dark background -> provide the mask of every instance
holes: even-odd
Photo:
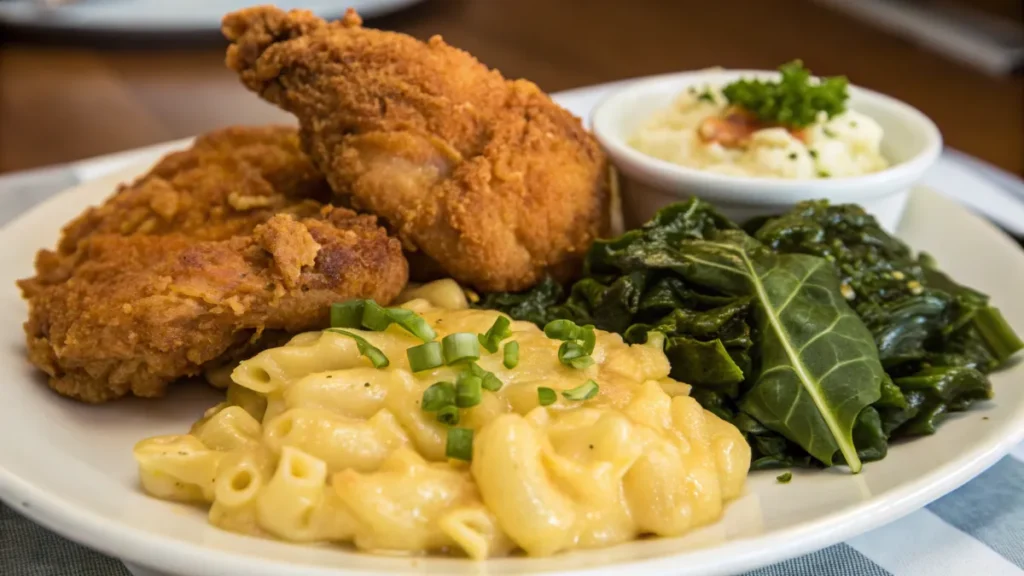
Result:
[[[1024,174],[1024,79],[1020,75],[996,77],[934,53],[897,34],[887,32],[809,0],[432,0],[403,12],[367,22],[369,26],[403,31],[423,39],[436,33],[511,77],[527,77],[550,92],[630,77],[711,66],[771,68],[798,56],[819,75],[846,74],[854,83],[902,98],[935,119],[948,144],[1019,175]],[[229,124],[288,121],[288,117],[246,92],[223,66],[223,41],[213,34],[167,39],[80,36],[71,38],[0,29],[0,172],[26,169],[181,138]],[[971,0],[972,4],[1011,19],[1020,19],[1022,0]]]

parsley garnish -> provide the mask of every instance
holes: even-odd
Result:
[[[776,82],[740,79],[723,87],[723,94],[730,104],[740,107],[756,115],[760,120],[789,127],[800,128],[814,123],[819,113],[824,112],[830,118],[845,111],[845,105],[848,98],[846,78],[841,76],[824,78],[818,83],[812,83],[810,71],[805,68],[799,59],[779,67],[782,78]]]
[[[713,104],[717,103],[711,91],[707,87],[702,91],[701,91],[697,97],[697,101],[703,101]]]

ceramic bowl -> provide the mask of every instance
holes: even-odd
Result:
[[[896,99],[867,89],[849,86],[849,108],[872,117],[885,130],[880,152],[891,163],[888,169],[862,176],[821,179],[785,179],[726,175],[678,165],[650,156],[631,147],[627,142],[658,111],[667,108],[677,96],[691,86],[724,85],[740,78],[777,79],[778,72],[743,70],[711,70],[656,76],[633,83],[610,95],[592,111],[591,122],[593,131],[622,176],[621,187],[623,214],[627,227],[634,227],[645,221],[664,205],[696,195],[714,204],[730,219],[742,222],[753,217],[783,212],[800,201],[825,198],[834,203],[857,203],[874,215],[887,230],[894,231],[901,217],[910,191],[937,159],[942,149],[942,138],[935,124],[920,111]]]

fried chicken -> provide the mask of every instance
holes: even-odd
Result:
[[[384,304],[396,296],[406,283],[409,268],[397,240],[388,237],[374,217],[322,204],[333,195],[323,178],[300,148],[295,128],[229,128],[199,138],[191,149],[165,156],[149,173],[119,190],[102,205],[88,210],[65,227],[56,251],[41,250],[36,259],[36,276],[18,282],[31,310],[25,327],[30,360],[50,376],[50,385],[60,393],[94,403],[126,395],[159,396],[171,381],[215,368],[241,354],[281,341],[281,334],[326,327],[330,302],[354,298],[373,298]]]
[[[267,330],[301,331],[327,326],[330,302],[354,298],[372,298],[384,303],[395,297],[407,281],[407,266],[398,241],[387,236],[370,215],[358,215],[346,209],[326,206],[314,217],[298,219],[289,214],[277,214],[247,234],[224,240],[202,240],[185,234],[143,235],[92,234],[76,247],[81,255],[65,282],[35,288],[26,329],[30,360],[50,376],[50,386],[62,394],[89,402],[101,402],[129,394],[148,397],[162,395],[169,383],[184,376],[199,374],[204,365]]]
[[[331,199],[330,188],[310,159],[301,151],[297,129],[290,127],[229,127],[200,137],[189,149],[167,155],[146,174],[131,184],[122,186],[100,206],[90,208],[64,228],[56,251],[44,250],[37,255],[37,278],[24,286],[30,294],[35,284],[50,284],[64,281],[75,263],[78,245],[92,234],[111,233],[120,235],[183,233],[196,239],[223,240],[238,234],[247,234],[275,214],[283,212],[303,217],[316,215],[322,205]]]
[[[435,36],[425,43],[406,35],[362,28],[360,19],[351,9],[342,21],[327,23],[307,11],[286,12],[273,7],[258,7],[231,13],[224,19],[222,31],[231,42],[226,61],[247,87],[299,118],[304,147],[337,193],[350,198],[353,205],[381,216],[396,230],[406,247],[419,250],[454,278],[484,291],[520,290],[531,286],[547,273],[564,278],[574,273],[591,241],[608,231],[608,164],[598,145],[577,120],[527,80],[510,80]]]

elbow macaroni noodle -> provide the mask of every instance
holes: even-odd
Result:
[[[461,411],[461,427],[476,430],[471,464],[445,458],[446,427],[419,406],[425,388],[440,380],[455,381],[458,368],[447,366],[412,374],[404,350],[421,342],[395,325],[382,332],[354,331],[389,356],[390,367],[378,370],[359,354],[353,339],[332,332],[301,333],[284,346],[263,351],[235,368],[225,402],[209,410],[187,435],[157,437],[141,441],[135,448],[143,489],[158,498],[210,504],[209,522],[231,531],[298,542],[352,542],[359,550],[415,553],[456,551],[477,559],[506,555],[518,548],[533,556],[612,545],[646,535],[677,536],[720,517],[724,502],[740,495],[749,467],[750,449],[736,428],[701,408],[687,393],[688,387],[669,378],[669,363],[659,345],[626,345],[618,335],[598,331],[593,366],[580,371],[559,363],[558,344],[529,322],[513,322],[511,339],[520,343],[520,363],[513,369],[504,368],[501,354],[483,354],[477,364],[499,377],[505,385],[497,392],[485,391],[479,405]],[[442,336],[455,332],[485,333],[499,313],[466,309],[466,299],[454,281],[421,286],[404,306],[420,314]],[[550,406],[539,406],[537,387],[564,391],[590,380],[599,382],[600,394],[582,403],[561,397]]]

